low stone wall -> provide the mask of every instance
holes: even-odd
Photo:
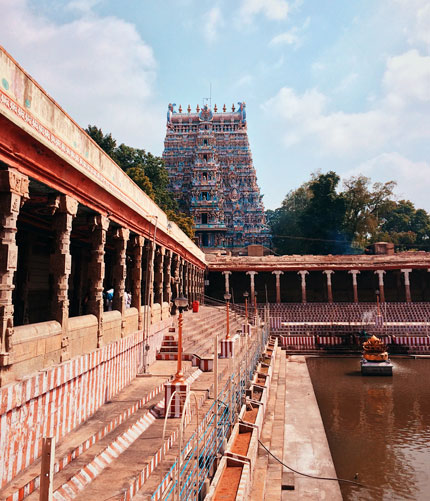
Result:
[[[21,471],[41,455],[41,444],[43,436],[55,436],[57,441],[91,416],[100,406],[128,384],[136,375],[143,348],[143,332],[135,333],[85,355],[78,356],[71,360],[35,373],[19,381],[0,388],[0,488],[10,481]],[[48,326],[39,324],[20,329],[21,339],[25,342],[25,337],[43,328],[43,333],[50,332],[47,336],[39,335],[37,340],[42,342],[59,336],[57,326],[49,321]]]
[[[62,334],[60,325],[56,320],[34,324],[19,326],[14,329],[14,347],[13,345],[14,354],[13,358],[14,362],[13,368],[15,377],[18,378],[47,366],[60,363]]]
[[[138,309],[133,307],[131,308],[126,309],[125,314],[125,334],[126,336],[138,330]]]
[[[69,345],[68,350],[71,358],[93,351],[97,348],[97,318],[93,315],[84,315],[86,316],[73,317],[69,319],[68,329]]]

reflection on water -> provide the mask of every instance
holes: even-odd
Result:
[[[360,375],[359,359],[347,358],[307,358],[308,365],[338,476],[347,479],[354,479],[356,472],[361,483],[378,487],[374,490],[367,490],[346,484],[340,484],[345,501],[368,500],[430,500],[430,359],[394,359],[393,377],[364,377]]]

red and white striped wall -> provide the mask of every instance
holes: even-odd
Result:
[[[169,413],[168,417],[173,418],[181,418],[186,398],[190,390],[190,385],[187,380],[182,383],[177,383],[171,382],[165,383],[165,412]],[[170,399],[171,399],[170,410],[167,409]]]
[[[430,337],[428,336],[392,336],[392,342],[393,344],[397,344],[409,346],[430,346]]]
[[[315,348],[315,336],[281,336],[280,338],[281,342],[281,346],[285,347],[290,346],[299,347],[304,349],[308,349]]]
[[[89,354],[83,355],[54,367],[40,371],[20,381],[0,388],[0,488],[10,481],[21,471],[32,463],[41,453],[42,438],[46,436],[55,436],[57,442],[66,434],[90,417],[100,406],[128,384],[136,375],[141,352],[143,348],[143,332],[136,333],[101,348]]]

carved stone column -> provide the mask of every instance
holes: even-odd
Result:
[[[361,273],[360,272],[359,270],[349,270],[348,273],[350,273],[352,276],[353,292],[354,298],[354,302],[357,303],[358,303],[358,297],[357,278],[357,274]]]
[[[179,297],[179,285],[180,279],[179,275],[180,271],[180,259],[178,255],[179,254],[174,253],[172,257],[172,279],[173,299]],[[176,311],[175,308],[174,311]]]
[[[333,270],[325,270],[322,272],[326,275],[327,285],[327,293],[328,301],[329,303],[333,303],[332,287],[331,278],[331,274],[335,273],[334,272]]]
[[[250,276],[250,296],[251,304],[254,305],[255,303],[255,275],[257,275],[259,273],[255,271],[249,271],[245,273]]]
[[[191,304],[195,299],[196,301],[195,284],[195,267],[194,265],[190,265],[190,300]]]
[[[78,202],[70,196],[64,195],[57,196],[57,209],[53,217],[53,225],[55,233],[55,247],[54,252],[50,257],[50,270],[53,276],[53,297],[51,305],[51,312],[52,318],[59,322],[62,328],[61,361],[70,360],[68,332],[69,305],[68,288],[69,277],[71,272],[71,265],[70,242],[73,220],[77,213],[78,207]]]
[[[158,247],[155,254],[154,271],[154,303],[159,303],[162,307],[163,297],[163,271],[164,261],[165,247]]]
[[[138,235],[134,235],[132,241],[132,257],[133,261],[132,278],[132,291],[131,306],[137,309],[138,315],[138,330],[143,330],[142,305],[142,268],[143,248],[145,240],[143,236]]]
[[[409,275],[412,271],[412,269],[401,269],[400,271],[404,274],[405,294],[406,302],[411,302],[410,282]]]
[[[184,261],[183,266],[183,293],[185,297],[189,300],[188,289],[188,267],[189,265],[187,261]]]
[[[274,274],[276,278],[276,302],[279,303],[281,302],[280,280],[280,276],[285,273],[282,271],[277,270],[272,272],[272,274]]]
[[[154,302],[154,271],[155,249],[155,245],[153,241],[147,240],[145,245],[146,259],[146,270],[145,270],[147,278],[145,285],[145,304],[151,308]]]
[[[307,301],[306,284],[306,276],[309,272],[306,270],[301,270],[297,272],[301,277],[301,286],[302,298],[302,302],[304,305]]]
[[[98,322],[97,337],[97,347],[103,346],[103,282],[105,274],[105,266],[104,259],[106,239],[106,233],[109,227],[109,219],[103,215],[93,216],[89,222],[92,230],[92,238],[91,261],[89,267],[89,278],[90,284],[88,306],[88,312],[96,316]]]
[[[192,304],[193,299],[192,280],[192,266],[189,262],[188,265],[188,279],[187,277],[188,283],[188,293],[189,303]]]
[[[114,283],[113,309],[121,312],[121,337],[125,337],[125,326],[126,322],[125,317],[126,306],[125,295],[125,285],[127,269],[126,264],[126,253],[129,236],[129,230],[125,228],[117,228],[113,236],[115,243],[116,252],[114,269],[113,270],[113,285]]]
[[[184,277],[183,279],[184,271],[184,262],[183,258],[180,258],[179,261],[179,295],[184,296]]]
[[[225,281],[225,293],[228,294],[230,293],[229,276],[230,276],[232,272],[230,271],[223,271],[222,274],[224,275]]]
[[[164,282],[163,297],[163,301],[170,305],[172,293],[171,288],[171,270],[172,252],[167,249],[164,258]]]
[[[13,361],[13,322],[14,308],[12,300],[14,274],[17,267],[17,258],[18,251],[16,243],[17,220],[20,209],[25,201],[29,197],[28,186],[29,178],[13,168],[5,170],[0,170],[0,385],[8,380],[7,374]]]
[[[378,275],[379,280],[378,283],[379,287],[380,299],[381,302],[385,302],[384,282],[384,274],[386,273],[385,270],[377,270],[373,272]]]

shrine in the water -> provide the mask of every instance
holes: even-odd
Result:
[[[163,157],[169,174],[170,188],[179,202],[181,209],[193,217],[199,245],[204,249],[215,248],[240,248],[254,244],[269,245],[269,230],[266,224],[262,199],[258,185],[247,134],[246,108],[244,102],[239,102],[237,110],[233,104],[231,111],[227,111],[225,105],[220,113],[215,104],[213,111],[207,104],[201,108],[197,105],[196,111],[192,113],[190,105],[184,113],[180,105],[177,113],[174,104],[169,104],[167,116],[167,127]]]

